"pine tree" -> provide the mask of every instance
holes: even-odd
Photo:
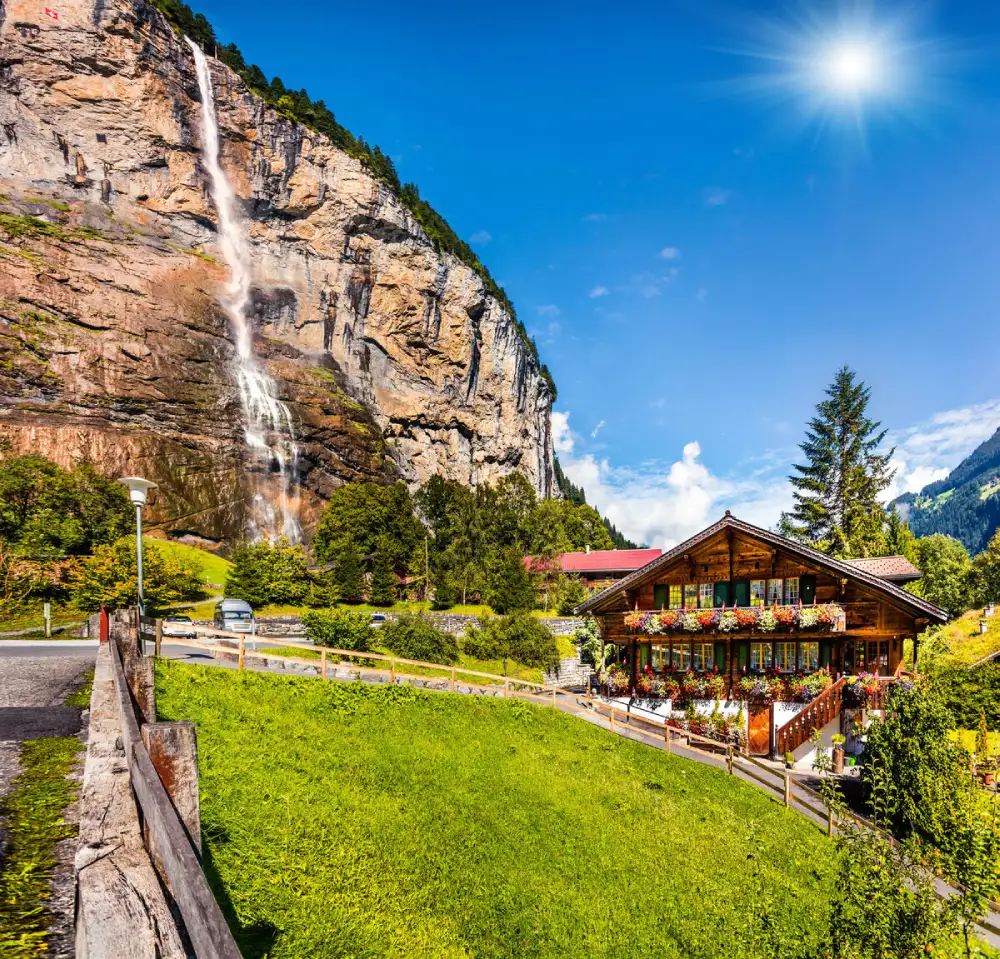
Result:
[[[363,573],[362,566],[363,560],[359,550],[352,541],[345,546],[336,561],[335,576],[340,599],[347,602],[357,602],[362,598],[363,588]]]
[[[806,458],[805,464],[792,467],[799,474],[788,477],[794,488],[795,505],[790,513],[783,514],[780,526],[783,533],[803,540],[835,556],[850,557],[877,555],[883,551],[885,513],[877,498],[888,486],[894,474],[889,465],[892,450],[882,453],[876,452],[888,433],[866,415],[871,392],[848,367],[843,366],[826,392],[828,398],[816,405],[817,415],[807,424],[806,441],[799,446]]]
[[[885,536],[885,549],[886,555],[902,555],[916,565],[918,557],[917,540],[910,528],[908,522],[902,519],[896,509],[892,508],[888,511]]]
[[[385,552],[380,551],[374,556],[369,593],[369,601],[375,606],[390,606],[395,602],[394,587],[395,580],[390,559]]]

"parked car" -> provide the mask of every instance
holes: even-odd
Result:
[[[191,619],[185,615],[171,615],[164,618],[162,628],[162,636],[166,637],[183,638],[193,638],[197,635]]]
[[[217,604],[213,620],[215,629],[229,632],[254,634],[256,631],[254,614],[251,606],[243,600],[226,598]]]
[[[385,612],[374,612],[371,617],[371,621],[370,625],[373,627],[380,627],[385,623],[387,618]]]

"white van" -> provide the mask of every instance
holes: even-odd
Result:
[[[217,604],[213,619],[215,629],[237,633],[255,634],[255,623],[254,614],[251,606],[243,600],[226,598]]]

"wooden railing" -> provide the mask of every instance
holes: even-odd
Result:
[[[813,729],[821,729],[840,714],[842,706],[843,690],[845,681],[842,677],[818,696],[775,732],[775,748],[778,755],[782,756],[788,752],[792,752],[808,740]]]

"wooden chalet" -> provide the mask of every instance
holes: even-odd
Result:
[[[900,562],[882,562],[886,577],[878,575],[879,563],[836,560],[810,547],[739,520],[727,512],[721,520],[580,604],[577,614],[593,613],[599,620],[605,640],[618,645],[635,681],[640,671],[689,671],[721,674],[726,691],[721,698],[727,700],[741,677],[758,673],[811,673],[823,667],[839,680],[842,675],[866,672],[890,679],[901,669],[904,639],[915,639],[927,626],[948,620],[944,610],[903,590],[898,580],[915,578]],[[772,734],[757,752],[768,753],[776,746]],[[705,624],[691,631],[691,613]]]

